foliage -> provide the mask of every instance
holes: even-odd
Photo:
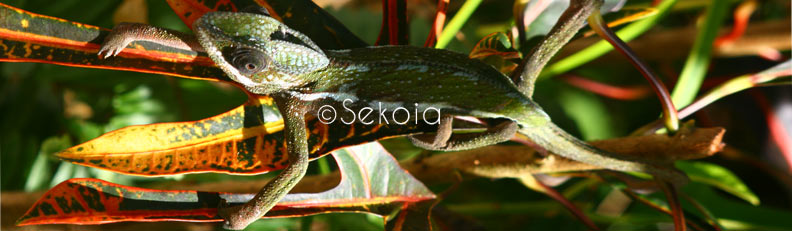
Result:
[[[97,178],[115,184],[138,188],[181,182],[198,185],[220,182],[245,182],[249,177],[210,173],[169,176],[163,179],[125,175],[63,162],[53,157],[55,153],[123,127],[160,122],[194,121],[237,109],[247,100],[242,92],[222,82],[159,76],[150,73],[215,80],[224,78],[211,65],[197,66],[188,73],[152,68],[145,73],[68,67],[37,63],[0,63],[2,80],[0,145],[4,210],[8,199],[5,192],[18,191],[35,192],[79,181],[70,178]],[[783,230],[792,227],[789,219],[771,219],[775,217],[791,217],[790,171],[773,161],[778,155],[766,131],[765,114],[751,103],[754,98],[769,96],[777,103],[791,95],[777,88],[753,89],[753,98],[741,93],[712,104],[696,116],[700,126],[727,127],[726,152],[703,160],[680,162],[678,167],[690,175],[692,182],[684,188],[683,209],[694,227],[718,227],[749,230]],[[626,100],[605,98],[591,93],[597,91],[572,86],[563,78],[553,77],[565,72],[613,85],[626,86],[645,85],[634,69],[621,59],[607,56],[600,58],[611,62],[585,63],[603,55],[608,46],[598,44],[553,63],[543,76],[552,77],[539,82],[535,98],[561,126],[588,140],[623,136],[656,118],[661,110],[655,99],[648,96]],[[459,184],[425,182],[434,193],[442,193],[443,199],[433,211],[435,227],[453,230],[460,228],[502,230],[514,229],[577,230],[587,227],[559,203],[542,193],[534,192],[515,179],[471,179]],[[667,207],[663,193],[646,193],[630,197],[617,193],[630,186],[608,176],[605,181],[582,177],[563,180],[566,176],[543,176],[544,182],[555,180],[563,183],[552,187],[572,202],[599,227],[611,229],[660,229],[671,223],[671,219],[651,206]],[[501,11],[512,7],[510,2],[468,1],[465,16],[454,23],[453,32],[444,32],[439,38],[452,50],[489,56],[486,61],[508,72],[514,64],[514,47],[504,33],[481,39],[495,32],[506,32],[515,22]],[[708,33],[706,38],[697,38],[694,55],[711,63],[685,64],[690,47],[642,49],[638,52],[661,53],[646,60],[666,78],[665,83],[674,83],[681,69],[698,68],[696,75],[705,76],[703,87],[686,91],[703,92],[735,76],[762,71],[779,63],[748,55],[736,57],[703,49],[721,24],[729,25],[730,21],[708,22],[719,18],[709,15],[701,30]],[[739,1],[682,1],[664,0],[656,7],[658,12],[621,29],[623,35],[632,38],[642,34],[648,38],[677,28],[694,26],[707,9],[734,10]],[[112,16],[122,1],[99,1],[88,4],[84,1],[12,0],[3,3],[29,11],[105,28],[113,27]],[[309,230],[379,230],[385,228],[381,219],[361,214],[323,214],[301,218],[269,219],[257,222],[251,228],[273,227]],[[150,24],[189,32],[188,27],[180,19],[186,12],[174,11],[163,1],[146,1]],[[789,19],[789,2],[764,1],[750,22],[762,25]],[[397,159],[408,159],[420,151],[401,137],[380,141]],[[434,15],[408,6],[408,17],[412,23],[410,35],[425,34]],[[381,13],[362,2],[337,8],[326,6],[327,11],[341,19],[348,12],[364,15]],[[338,39],[315,39],[324,48],[361,46],[364,42],[354,37]],[[308,173],[325,177],[336,166],[327,157],[312,163]],[[370,34],[380,28],[358,26],[363,20],[345,20],[335,25],[353,29],[356,35]],[[316,19],[330,16],[300,15],[296,13],[286,23],[302,25],[304,30],[314,30],[316,22],[298,22],[300,18]],[[397,213],[390,210],[378,213],[398,217],[431,205],[417,203]],[[137,68],[156,66],[173,60],[180,54],[165,50],[158,61]],[[629,1],[624,10],[647,9],[651,1]],[[81,56],[67,56],[78,60],[91,60],[91,65],[104,65],[87,51]],[[451,16],[463,6],[463,1],[451,1],[448,11]],[[162,49],[150,44],[142,44],[143,56]],[[16,218],[5,212],[2,229],[7,230]],[[85,33],[105,34],[99,28],[85,28]],[[434,3],[408,1],[430,9]],[[683,49],[680,56],[664,49]],[[23,211],[38,197],[31,195]],[[789,57],[788,47],[783,48],[782,57]],[[605,14],[607,22],[617,19]],[[535,28],[549,27],[546,23]]]

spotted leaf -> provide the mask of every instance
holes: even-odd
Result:
[[[100,59],[97,54],[102,42],[110,30],[51,17],[35,14],[0,3],[0,62],[34,62],[93,68],[120,70],[160,74],[188,78],[215,81],[230,81],[223,72],[204,54],[199,54],[193,51],[179,49],[152,43],[134,43],[117,56],[109,59]]]
[[[428,229],[430,211],[436,196],[420,182],[405,171],[398,164],[377,142],[332,152],[341,172],[341,182],[335,187],[325,192],[313,193],[289,194],[266,215],[267,218],[300,216],[331,212],[366,212],[384,216],[390,230],[408,230],[404,227],[421,226]],[[147,222],[160,221],[216,222],[223,221],[217,214],[217,207],[222,198],[233,204],[241,204],[252,198],[255,194],[242,194],[180,190],[154,190],[120,185],[96,179],[71,179],[52,188],[35,203],[18,221],[18,225],[57,224],[99,224],[129,221]],[[388,216],[395,213],[394,219]]]

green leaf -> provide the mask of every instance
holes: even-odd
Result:
[[[441,49],[445,48],[456,35],[457,33],[468,20],[473,13],[478,7],[483,0],[467,0],[462,6],[459,10],[454,16],[448,23],[439,36],[436,44],[435,48]]]
[[[720,27],[724,20],[731,5],[729,1],[712,1],[707,9],[706,18],[702,28],[699,28],[699,32],[681,73],[672,94],[672,99],[677,108],[680,108],[689,105],[695,98],[703,81],[709,66],[713,43],[718,34]]]
[[[676,166],[688,174],[688,175],[692,181],[702,183],[716,187],[744,200],[754,205],[760,205],[760,200],[737,176],[727,169],[718,165],[705,162],[695,161],[677,161]]]
[[[48,138],[42,142],[39,152],[30,170],[25,186],[25,191],[33,191],[45,189],[49,186],[48,184],[52,176],[51,167],[49,166],[54,160],[52,157],[53,153],[63,150],[71,146],[71,143],[68,136],[65,135],[57,137],[52,137]]]
[[[123,87],[117,87],[116,91],[121,93],[116,95],[112,102],[113,107],[117,114],[111,119],[105,131],[109,131],[132,125],[148,124],[156,122],[174,120],[173,113],[168,112],[162,102],[152,97],[151,89],[145,85],[141,85],[129,91],[123,91]]]
[[[684,191],[692,197],[697,199],[702,205],[712,212],[714,217],[717,218],[717,222],[727,230],[788,230],[792,225],[792,211],[760,206],[750,205],[724,197],[710,187],[700,184],[694,182],[684,188]]]
[[[616,136],[616,132],[613,128],[609,113],[605,104],[591,93],[586,92],[568,87],[563,87],[559,94],[559,100],[563,106],[562,108],[568,116],[574,120],[580,131],[584,140],[596,140],[610,138]]]

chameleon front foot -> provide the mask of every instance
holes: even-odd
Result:
[[[197,52],[204,52],[204,50],[194,36],[171,30],[160,28],[145,24],[135,23],[120,23],[114,27],[105,39],[98,53],[100,58],[107,58],[118,55],[124,49],[132,42],[137,41],[147,41],[179,49],[190,50]]]
[[[309,156],[307,140],[307,129],[303,115],[305,114],[305,107],[297,102],[292,98],[285,97],[282,95],[274,95],[279,111],[284,112],[284,127],[289,165],[263,187],[259,191],[251,200],[240,206],[229,206],[225,201],[221,201],[218,210],[218,215],[224,219],[223,227],[227,229],[236,230],[244,229],[250,224],[264,216],[269,211],[302,179],[306,172],[308,167]]]
[[[129,45],[136,38],[130,35],[130,31],[133,31],[132,27],[143,27],[148,25],[125,23],[121,23],[116,26],[113,29],[104,40],[98,53],[98,56],[103,59],[118,55],[121,51]]]

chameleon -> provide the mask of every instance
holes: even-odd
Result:
[[[374,115],[379,123],[398,123],[408,121],[435,121],[439,127],[435,133],[414,134],[407,137],[417,146],[429,150],[446,151],[467,150],[508,141],[516,133],[520,133],[547,151],[567,158],[613,170],[646,172],[658,178],[674,182],[685,182],[687,176],[671,167],[637,158],[599,150],[576,138],[555,125],[539,105],[532,100],[533,82],[543,66],[583,25],[591,10],[601,5],[602,0],[577,0],[567,9],[559,23],[533,51],[527,62],[518,69],[519,76],[511,78],[482,62],[452,51],[408,46],[377,46],[340,50],[323,50],[308,37],[271,17],[266,10],[251,12],[208,12],[194,23],[195,36],[142,24],[123,23],[116,26],[100,48],[99,55],[105,58],[116,55],[132,41],[151,41],[206,53],[232,80],[251,93],[271,95],[283,117],[288,166],[269,182],[246,204],[235,206],[221,203],[218,213],[224,220],[223,226],[228,229],[242,229],[265,214],[296,185],[305,174],[308,164],[308,153],[306,117],[322,117],[320,109],[328,105],[334,108],[353,109],[351,113],[339,113],[341,121],[352,121],[367,107],[391,112],[388,116]],[[471,116],[485,121],[487,128],[484,132],[453,134],[453,116]],[[437,110],[426,113],[431,107]],[[358,122],[367,122],[361,118]]]

